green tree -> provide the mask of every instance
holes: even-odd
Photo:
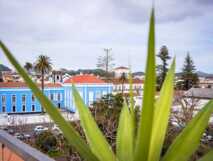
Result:
[[[29,62],[26,62],[24,66],[24,67],[27,71],[29,74],[31,72],[33,68],[33,64]]]
[[[161,89],[162,85],[162,83],[163,83],[166,76],[166,74],[168,70],[168,65],[167,61],[171,59],[171,56],[170,58],[167,46],[163,45],[160,50],[160,51],[157,56],[162,62],[163,63],[157,66],[158,75],[157,80],[158,89]]]
[[[48,74],[52,69],[52,65],[51,60],[48,56],[42,55],[40,55],[37,60],[35,66],[35,70],[41,74],[41,88],[43,93],[44,91],[44,78],[45,74]],[[43,109],[42,107],[42,112],[44,112]]]
[[[186,55],[182,71],[182,75],[183,85],[182,85],[184,90],[187,90],[196,85],[197,85],[198,81],[199,81],[198,76],[196,72],[196,68],[192,59],[192,58],[188,52],[187,55]]]

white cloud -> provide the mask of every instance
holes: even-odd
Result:
[[[0,12],[1,16],[0,23],[0,37],[8,46],[22,63],[26,61],[34,61],[37,56],[42,53],[49,55],[52,59],[57,68],[63,67],[70,68],[94,68],[96,64],[96,58],[103,53],[103,47],[111,47],[116,60],[116,65],[128,65],[130,58],[133,70],[144,70],[144,66],[146,57],[146,52],[148,25],[149,14],[151,5],[151,1],[123,0],[92,0],[94,1],[82,0],[77,1],[71,0],[48,0],[44,1],[40,0],[25,0],[21,1],[9,0],[0,0]],[[213,6],[210,1],[188,0],[190,1],[176,0],[172,1],[166,0],[156,1],[156,13],[157,25],[156,23],[157,52],[161,45],[167,45],[172,55],[176,55],[178,69],[180,69],[182,64],[183,59],[187,51],[190,51],[198,69],[212,72],[213,64],[209,62],[212,52],[212,38],[213,34],[212,30],[213,26],[210,22],[212,22],[213,13],[211,13]],[[9,64],[0,51],[0,58],[5,64]]]

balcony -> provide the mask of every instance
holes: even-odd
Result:
[[[0,130],[0,161],[55,161],[44,154],[32,147],[26,144],[21,141],[10,135],[6,132],[2,130]]]

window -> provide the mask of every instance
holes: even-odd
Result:
[[[54,93],[53,96],[54,96],[53,100],[56,101],[57,101],[57,93]]]
[[[36,96],[32,95],[32,102],[35,102],[35,97]]]
[[[57,100],[60,101],[61,100],[61,96],[59,92],[57,96],[58,97]]]
[[[3,104],[2,108],[2,112],[6,112],[6,108]]]
[[[14,95],[12,95],[12,102],[13,104],[16,103],[16,96]]]
[[[119,92],[121,90],[121,86],[119,84],[118,88]]]
[[[64,94],[60,93],[60,101],[63,101],[63,95]]]
[[[93,92],[89,92],[89,106],[92,105],[92,104],[94,100],[94,93]]]
[[[22,103],[25,104],[26,102],[26,95],[22,95]]]
[[[32,105],[32,112],[36,111],[35,110],[35,105]]]
[[[6,96],[2,96],[2,104],[5,105],[6,103]]]
[[[103,96],[107,95],[107,91],[103,91],[102,94]]]
[[[5,112],[6,110],[6,96],[2,96],[2,112]]]
[[[12,106],[12,112],[16,112],[16,106],[14,106],[16,105]]]
[[[117,91],[115,90],[117,90],[117,86],[115,84],[113,87],[113,90]]]
[[[26,110],[26,106],[24,105],[22,105],[22,111],[25,112]]]
[[[52,92],[50,95],[50,99],[53,100],[54,98],[54,96]]]
[[[100,91],[96,91],[96,99],[100,99],[102,96]]]

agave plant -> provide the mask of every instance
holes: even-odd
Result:
[[[64,135],[72,146],[78,151],[82,158],[89,161],[161,161],[187,161],[199,145],[200,139],[207,125],[212,112],[213,112],[213,101],[209,101],[202,109],[188,124],[177,137],[167,151],[164,156],[161,156],[161,152],[163,145],[167,128],[173,96],[175,64],[175,59],[173,62],[168,72],[162,87],[159,98],[155,99],[156,78],[155,67],[155,24],[154,9],[152,9],[150,21],[148,41],[147,61],[146,68],[146,75],[144,89],[143,106],[141,112],[139,123],[137,124],[135,120],[135,113],[133,105],[133,99],[131,77],[130,73],[130,89],[131,87],[130,96],[130,104],[129,108],[125,102],[120,115],[119,124],[117,131],[116,152],[113,151],[103,134],[97,125],[89,110],[84,103],[79,94],[75,86],[73,84],[73,93],[75,102],[79,113],[81,125],[83,128],[88,143],[86,143],[74,129],[62,116],[59,111],[34,83],[4,44],[0,41],[0,45],[9,61],[10,61],[18,72],[23,78],[31,89],[37,98],[56,124],[58,124]],[[213,161],[213,150],[208,153],[198,161]]]

